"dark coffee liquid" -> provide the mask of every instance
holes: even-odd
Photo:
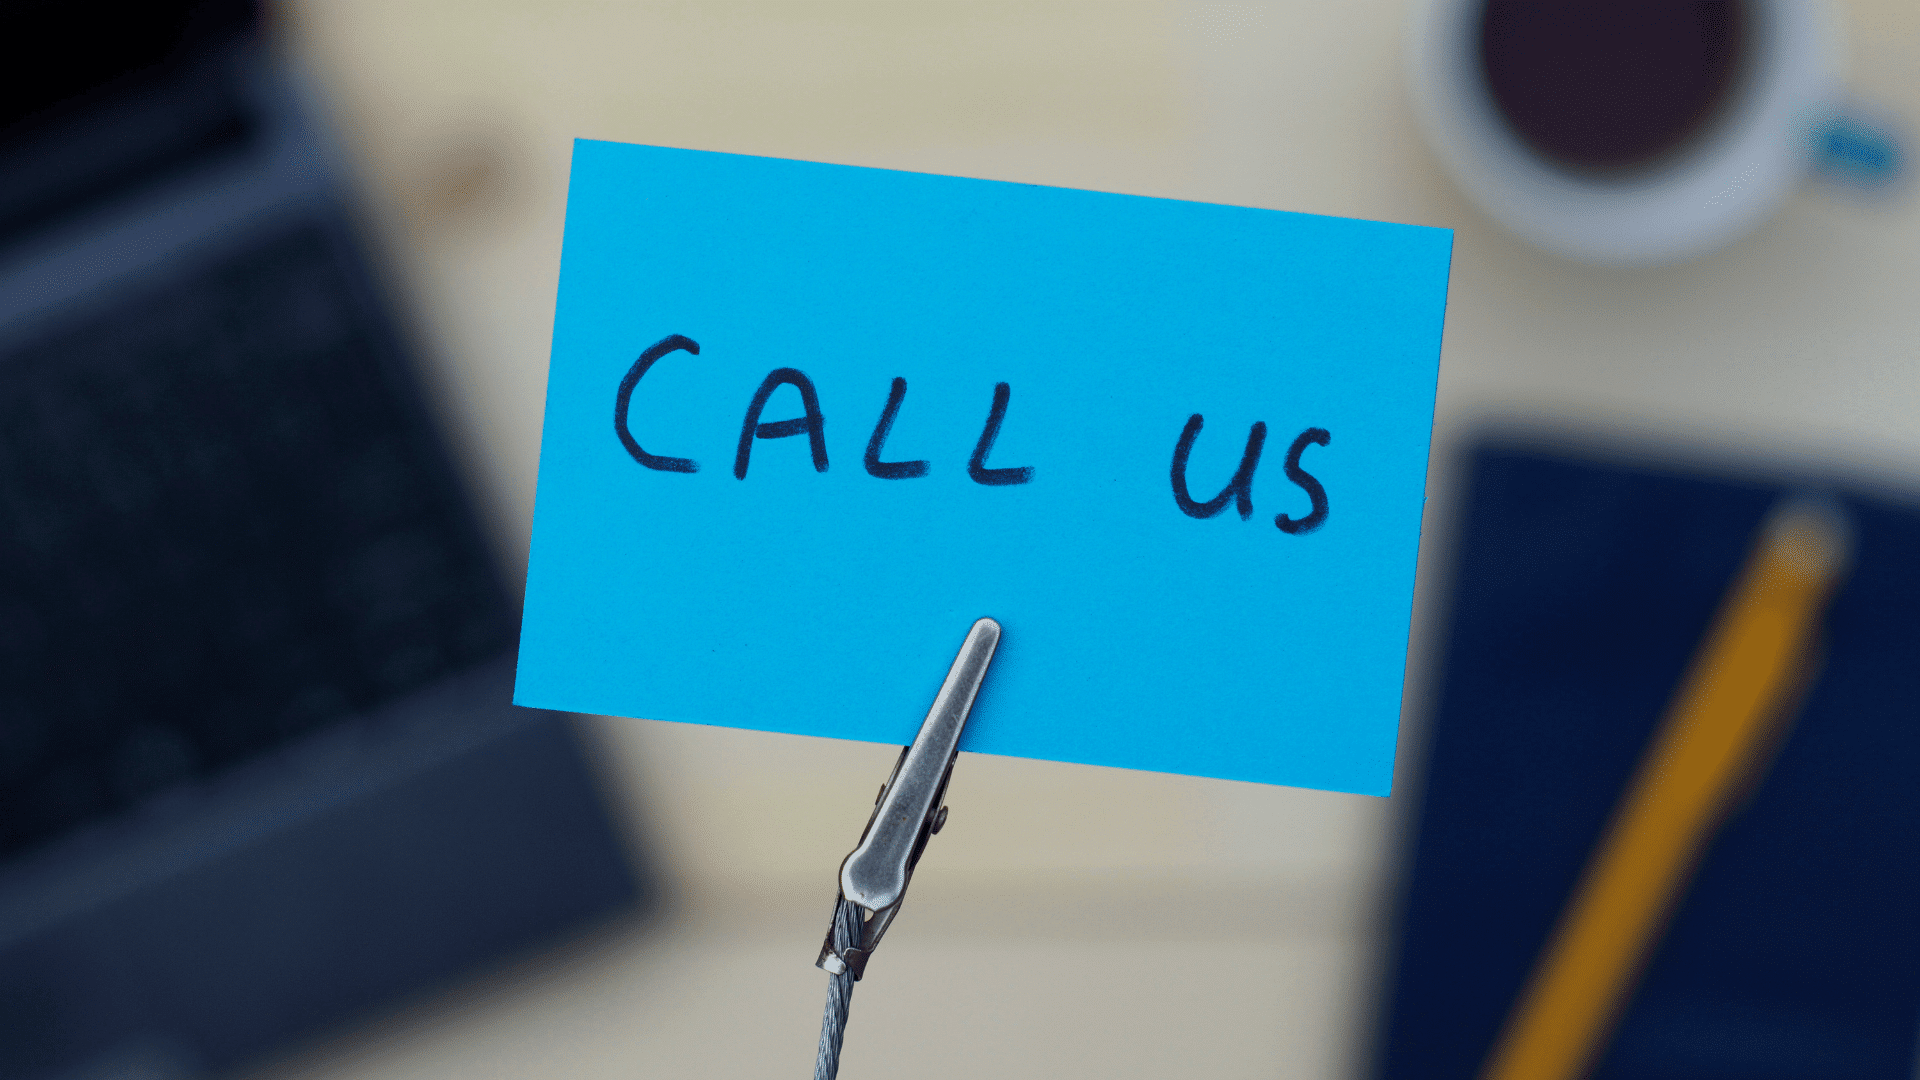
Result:
[[[1480,59],[1493,101],[1514,132],[1544,158],[1577,172],[1618,173],[1653,165],[1677,152],[1713,122],[1735,92],[1753,36],[1752,14],[1744,0],[1487,0],[1480,27]]]

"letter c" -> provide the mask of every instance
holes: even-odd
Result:
[[[638,443],[629,430],[628,417],[631,396],[639,381],[654,363],[668,353],[681,349],[698,356],[701,346],[683,335],[672,334],[651,346],[641,354],[620,382],[617,393],[614,414],[614,426],[616,434],[624,448],[639,464],[654,470],[681,473],[698,472],[699,465],[691,459],[656,455],[646,452]]]

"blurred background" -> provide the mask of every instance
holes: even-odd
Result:
[[[1484,477],[1569,459],[1530,489],[1567,490],[1590,466],[1615,479],[1562,529],[1629,543],[1617,512],[1677,475],[1706,486],[1656,494],[1680,507],[1740,488],[1712,521],[1653,534],[1656,549],[1711,552],[1632,728],[1532,909],[1531,956],[1777,487],[1858,488],[1899,511],[1920,480],[1920,206],[1901,183],[1798,182],[1724,247],[1649,266],[1595,265],[1523,241],[1437,148],[1407,67],[1417,24],[1402,3],[378,3],[235,4],[201,39],[156,26],[155,80],[54,87],[17,74],[0,196],[17,208],[0,265],[0,345],[15,379],[5,483],[17,535],[127,476],[120,540],[91,555],[50,533],[27,570],[11,592],[39,626],[117,566],[142,566],[70,627],[14,632],[18,682],[0,760],[12,815],[54,814],[0,851],[0,953],[20,976],[0,987],[0,1074],[34,1079],[232,1074],[267,1079],[801,1074],[813,1052],[826,978],[812,966],[835,882],[897,748],[614,718],[538,718],[505,705],[504,679],[529,532],[571,140],[582,136],[1436,225],[1456,236],[1396,795],[1382,799],[969,755],[954,770],[950,820],[853,1004],[843,1076],[1466,1076],[1492,1034],[1427,1070],[1392,1056],[1409,1014],[1445,1015],[1447,979],[1410,984],[1428,856],[1419,813],[1429,741],[1515,704],[1445,696],[1504,653],[1449,651],[1449,621],[1511,603],[1480,588],[1505,572],[1472,554],[1527,528],[1532,501]],[[1920,7],[1888,0],[1848,0],[1832,8],[1846,90],[1891,119],[1920,117]],[[190,639],[200,651],[71,720],[47,703],[152,650],[145,638],[55,664],[18,642],[82,648],[139,610],[155,640]],[[179,151],[118,157],[59,125],[163,101]],[[221,359],[123,401],[130,356],[182,355],[217,337]],[[284,720],[221,743],[193,702],[223,694]],[[56,815],[35,783],[91,753],[107,777]],[[1851,848],[1901,867],[1916,862],[1899,804]],[[1766,1056],[1674,1075],[1880,1074]],[[124,462],[206,458],[248,478],[217,490]],[[1881,939],[1907,957],[1920,903],[1904,876],[1888,909]],[[60,464],[115,432],[159,430],[185,417],[91,472]],[[1920,997],[1892,974],[1886,992],[1910,1062]],[[221,964],[144,953],[134,941],[227,942]],[[273,376],[239,378],[255,353],[306,357]],[[314,659],[285,677],[256,675],[297,641]],[[215,579],[270,583],[229,602],[205,599]],[[1594,556],[1572,553],[1540,581],[1579,580]],[[167,563],[138,541],[156,529],[188,554]],[[1910,699],[1881,673],[1875,707],[1898,713]],[[341,855],[412,828],[374,863]],[[48,176],[146,176],[94,189]],[[1465,752],[1462,784],[1499,768]],[[1472,880],[1502,892],[1499,858]],[[1487,989],[1494,1024],[1514,989]],[[36,39],[9,34],[27,72]],[[1550,774],[1529,798],[1555,806]]]

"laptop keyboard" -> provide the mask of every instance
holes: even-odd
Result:
[[[409,382],[326,231],[305,226],[0,357],[0,856],[20,850],[183,784],[188,784],[509,648],[512,621],[484,545]]]

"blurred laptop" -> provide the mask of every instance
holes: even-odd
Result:
[[[0,1079],[176,1078],[228,1070],[455,975],[640,903],[644,895],[570,720],[509,705],[517,616],[350,230],[334,175],[245,3],[6,4],[0,15],[0,511]]]

